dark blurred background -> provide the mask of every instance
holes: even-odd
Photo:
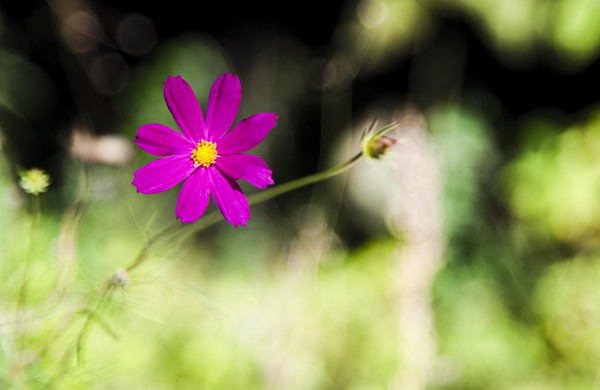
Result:
[[[120,120],[114,101],[131,85],[122,67],[133,69],[154,54],[160,42],[175,39],[189,32],[197,32],[211,36],[231,58],[231,66],[240,70],[249,67],[257,51],[290,44],[299,45],[309,53],[297,59],[308,64],[309,59],[332,58],[340,46],[336,33],[350,20],[357,2],[348,1],[318,2],[244,2],[234,5],[222,2],[203,2],[192,5],[187,2],[110,2],[3,1],[0,7],[2,49],[28,58],[22,65],[30,69],[16,75],[10,84],[18,103],[31,110],[19,117],[1,106],[2,126],[7,135],[13,162],[24,167],[41,166],[51,170],[58,180],[60,173],[50,160],[63,147],[59,135],[77,118],[86,118],[95,134],[118,132],[115,123]],[[352,111],[357,112],[384,94],[398,94],[423,109],[462,93],[465,97],[475,90],[490,90],[500,102],[495,135],[504,149],[514,148],[518,128],[515,122],[523,114],[542,108],[554,110],[558,114],[572,115],[580,112],[596,102],[596,80],[600,65],[596,54],[581,62],[557,61],[555,48],[545,42],[535,42],[530,51],[523,53],[518,47],[500,60],[487,43],[480,26],[466,13],[439,2],[423,1],[430,32],[408,44],[398,43],[399,54],[378,69],[358,75],[352,84]],[[319,86],[313,82],[318,71],[307,66],[298,82],[309,86],[298,100],[294,120],[301,139],[296,145],[306,151],[314,159],[319,152],[310,140],[319,138]],[[86,25],[101,35],[93,54],[83,49],[78,53],[68,49],[61,38],[60,14],[70,7],[79,7],[93,13],[94,20]],[[100,77],[105,86],[94,85],[84,65],[93,55],[112,54],[104,58],[105,74]],[[4,55],[5,75],[10,78],[10,60]],[[515,28],[508,17],[502,28],[508,31]],[[128,38],[133,48],[119,48]],[[86,23],[83,15],[73,23]],[[316,167],[309,163],[306,172]],[[427,68],[414,69],[425,63]]]

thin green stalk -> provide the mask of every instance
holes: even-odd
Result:
[[[181,224],[173,224],[155,235],[148,240],[145,245],[140,251],[133,261],[124,269],[129,272],[138,267],[146,258],[149,253],[151,248],[159,242],[167,239],[181,228]]]
[[[23,263],[23,279],[20,288],[17,303],[17,311],[19,314],[26,304],[28,289],[28,273],[33,262],[34,250],[37,238],[41,216],[41,204],[38,196],[32,196],[32,216],[30,238],[26,256]]]
[[[92,322],[93,320],[100,321],[99,318],[101,318],[98,314],[105,304],[107,303],[111,293],[116,286],[112,281],[105,283],[103,290],[101,291],[100,296],[94,308],[89,310],[85,310],[86,317],[81,331],[77,339],[76,344],[76,350],[75,350],[78,363],[81,363],[83,346],[85,340],[91,329]]]
[[[302,187],[308,185],[320,182],[338,175],[344,172],[353,166],[362,156],[362,152],[360,152],[344,163],[321,172],[320,172],[307,176],[282,184],[252,195],[248,197],[249,204],[257,204],[271,199],[275,197]]]
[[[149,239],[134,259],[124,270],[128,273],[140,266],[148,257],[153,247],[163,242],[171,242],[175,238],[182,240],[197,232],[205,229],[215,224],[223,219],[222,214],[217,210],[206,215],[193,225],[186,225],[177,223],[166,228]],[[347,161],[332,168],[273,187],[247,197],[250,205],[260,203],[271,199],[283,194],[305,186],[323,181],[345,172],[350,168],[364,155],[361,151]],[[75,351],[79,362],[83,344],[94,322],[98,322],[98,313],[107,301],[110,295],[118,285],[114,274],[106,282],[94,308],[86,311],[87,315],[81,330],[76,340]]]
[[[217,223],[223,219],[222,214],[217,210],[204,216],[193,225],[186,225],[179,223],[170,226],[153,236],[140,251],[132,263],[124,269],[129,273],[144,262],[153,247],[161,242],[170,241],[176,237],[182,240]],[[267,201],[285,193],[290,192],[299,188],[326,180],[342,173],[346,171],[350,168],[363,156],[363,152],[359,152],[349,160],[341,164],[320,172],[269,188],[263,191],[248,196],[248,203],[252,205]]]
[[[83,324],[76,339],[72,348],[69,348],[61,358],[59,363],[56,365],[56,369],[50,380],[45,384],[50,388],[54,388],[56,384],[55,382],[59,381],[61,377],[68,375],[72,368],[71,359],[74,353],[77,364],[81,364],[83,353],[83,346],[94,322],[102,323],[99,313],[107,303],[110,295],[116,286],[111,279],[105,283],[93,308],[89,309],[85,308],[77,312],[85,316]]]

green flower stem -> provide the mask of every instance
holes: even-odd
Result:
[[[32,214],[31,229],[30,236],[30,240],[26,256],[24,260],[23,271],[23,277],[19,292],[17,303],[17,312],[19,313],[26,305],[28,290],[28,272],[33,262],[35,250],[34,250],[38,234],[41,217],[41,204],[38,196],[31,196]]]
[[[82,360],[84,343],[92,328],[93,324],[97,323],[105,325],[99,313],[109,301],[110,296],[116,286],[110,278],[104,284],[92,308],[85,307],[77,311],[67,326],[67,328],[75,323],[72,321],[76,319],[80,316],[84,317],[82,326],[74,342],[74,345],[66,351],[57,364],[56,369],[54,373],[46,385],[50,388],[55,388],[55,382],[68,375],[72,368],[71,361],[71,357],[75,354],[75,360],[77,364],[81,364]],[[114,334],[108,327],[104,326],[113,336]]]
[[[173,242],[186,239],[193,234],[203,230],[215,224],[223,219],[222,214],[217,210],[204,216],[193,225],[177,223],[166,228],[150,238],[135,258],[124,270],[127,274],[140,266],[148,257],[152,249],[164,243],[172,244]],[[363,155],[361,151],[345,162],[332,168],[279,185],[254,194],[247,198],[250,205],[260,203],[305,186],[323,181],[343,173],[352,167]],[[115,274],[105,282],[104,286],[93,308],[81,311],[85,314],[84,322],[75,343],[76,360],[80,361],[84,342],[94,323],[102,323],[99,312],[107,302],[109,297],[118,285]]]
[[[184,240],[193,234],[203,230],[215,224],[223,219],[222,214],[217,210],[204,216],[193,225],[186,225],[179,223],[172,225],[150,238],[131,264],[124,269],[128,272],[130,272],[139,266],[146,259],[152,248],[164,242],[172,242],[173,239]],[[323,181],[343,173],[353,166],[364,154],[359,152],[347,161],[341,164],[320,172],[287,182],[282,184],[248,196],[248,201],[250,205],[261,203],[302,187]]]
[[[112,281],[104,283],[104,287],[100,294],[98,299],[93,309],[85,309],[80,312],[85,316],[85,318],[82,329],[76,341],[76,349],[75,351],[78,363],[81,363],[83,346],[86,338],[91,328],[93,322],[103,323],[99,314],[100,311],[108,301],[109,296],[116,286]]]
[[[283,194],[311,184],[317,183],[341,174],[353,166],[362,156],[362,151],[354,156],[349,160],[342,164],[314,174],[307,176],[282,184],[252,195],[248,197],[249,204],[257,204],[271,199]]]

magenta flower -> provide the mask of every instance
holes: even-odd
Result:
[[[183,135],[162,124],[147,124],[140,127],[136,136],[136,144],[147,153],[161,157],[136,170],[132,183],[140,193],[151,194],[165,191],[184,181],[178,197],[176,216],[183,223],[191,223],[201,217],[208,206],[210,194],[225,219],[235,227],[245,225],[250,216],[250,208],[246,197],[236,181],[242,179],[261,189],[273,184],[272,172],[264,161],[258,156],[244,153],[260,144],[270,130],[275,127],[277,115],[273,113],[259,113],[242,120],[229,130],[237,115],[241,100],[241,85],[238,77],[227,73],[220,76],[214,83],[210,91],[205,118],[199,103],[189,84],[180,76],[175,77],[169,76],[164,84],[164,95],[168,107]]]

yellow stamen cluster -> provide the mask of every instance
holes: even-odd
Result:
[[[199,144],[198,142],[196,149],[192,153],[190,157],[194,162],[194,166],[197,167],[201,165],[208,167],[213,164],[214,164],[218,156],[216,147],[216,143],[203,140]]]

